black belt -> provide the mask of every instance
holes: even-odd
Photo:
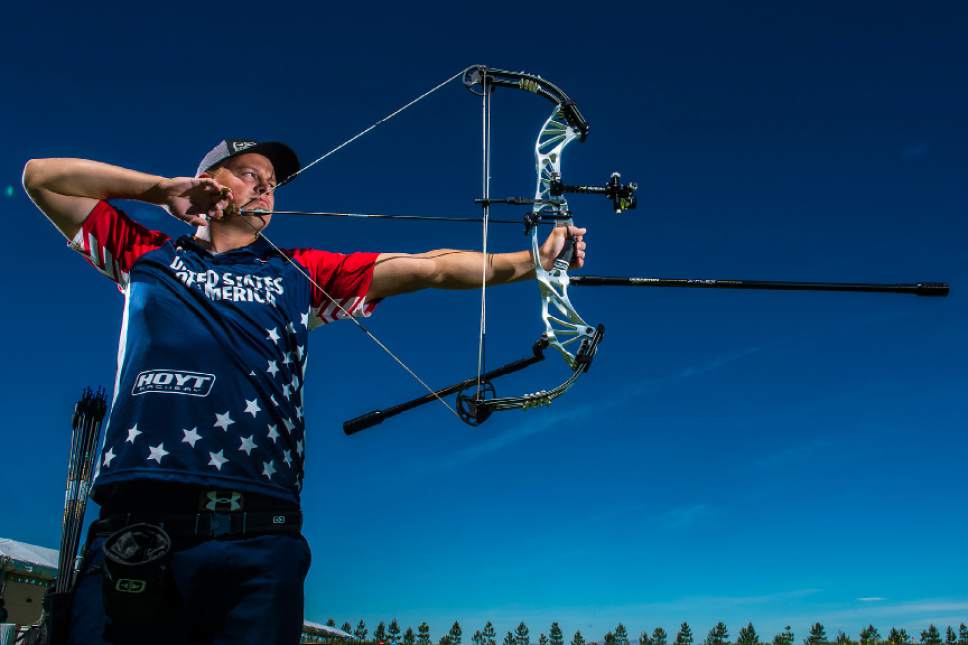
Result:
[[[111,514],[93,522],[90,528],[90,536],[99,536],[108,535],[133,524],[144,522],[161,526],[173,539],[184,538],[224,538],[285,533],[298,533],[301,528],[302,516],[300,511],[287,510],[276,512],[269,511],[223,512],[202,512],[191,514],[154,514],[132,513]]]

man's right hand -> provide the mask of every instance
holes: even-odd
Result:
[[[232,203],[233,196],[229,189],[217,183],[214,179],[201,177],[191,178],[185,176],[161,180],[156,187],[158,201],[171,215],[191,225],[204,226],[210,220],[223,218]]]

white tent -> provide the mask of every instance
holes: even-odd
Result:
[[[52,577],[56,575],[58,556],[58,551],[56,550],[4,538],[0,538],[0,560],[5,563],[4,569],[22,571],[26,573],[31,573],[35,572]]]
[[[319,632],[334,638],[355,639],[352,635],[340,629],[317,623],[308,621],[304,621],[304,629],[308,629]]]

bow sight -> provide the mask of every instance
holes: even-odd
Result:
[[[590,186],[568,185],[561,182],[560,177],[552,177],[549,186],[549,191],[552,196],[560,196],[566,193],[587,194],[601,194],[612,201],[614,212],[619,214],[627,210],[632,210],[636,208],[637,204],[636,192],[639,186],[634,181],[626,184],[621,183],[621,175],[617,172],[613,172],[608,182],[602,186]]]

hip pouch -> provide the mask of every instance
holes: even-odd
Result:
[[[109,536],[103,544],[104,560],[102,570],[102,590],[105,613],[115,623],[147,623],[164,621],[171,610],[177,606],[178,600],[170,568],[171,540],[168,534],[159,526],[147,523],[139,523],[122,528]]]

